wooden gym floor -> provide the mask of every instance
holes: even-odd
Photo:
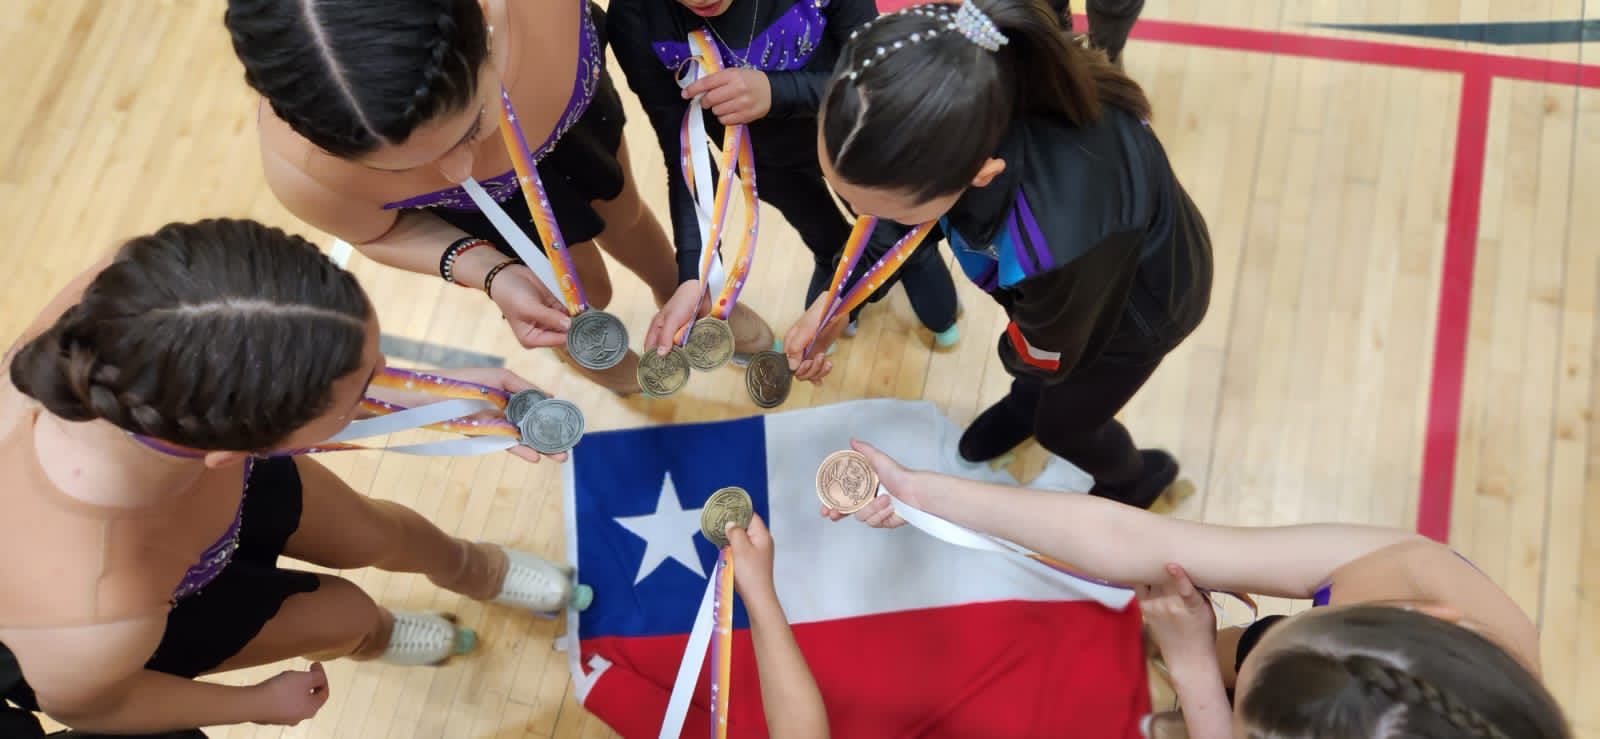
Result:
[[[1600,391],[1600,4],[1578,0],[1250,1],[1150,0],[1126,60],[1156,106],[1154,124],[1213,233],[1218,270],[1210,315],[1124,414],[1140,443],[1174,449],[1188,482],[1167,506],[1174,515],[1241,525],[1336,520],[1403,526],[1444,538],[1505,586],[1543,628],[1546,678],[1582,736],[1600,737],[1600,672],[1580,666],[1600,664],[1600,424],[1590,412]],[[261,181],[251,95],[221,25],[221,3],[198,0],[19,0],[0,19],[0,99],[12,101],[0,128],[0,222],[7,227],[9,286],[0,291],[0,335],[14,336],[58,287],[119,239],[176,220],[245,215],[318,237],[280,208]],[[212,730],[213,737],[609,737],[611,732],[572,701],[565,659],[550,646],[561,625],[457,600],[418,578],[368,571],[349,574],[387,606],[453,609],[484,636],[480,654],[436,670],[335,663],[331,701],[313,721],[291,730],[247,726]],[[673,402],[622,401],[579,380],[545,352],[520,352],[485,299],[430,278],[380,268],[356,255],[350,263],[374,296],[389,337],[493,357],[584,407],[591,429],[750,415],[738,372],[698,380]],[[799,388],[786,408],[876,396],[931,399],[962,424],[1002,393],[1008,381],[992,352],[1002,313],[964,283],[963,342],[936,355],[901,293],[865,313],[860,335],[841,346],[836,374],[822,389]],[[558,467],[495,458],[428,461],[361,451],[323,458],[360,490],[411,505],[457,534],[562,555]],[[799,312],[803,286],[780,277],[808,271],[806,250],[770,208],[762,255],[745,298],[781,332]],[[631,98],[628,137],[642,192],[664,218],[663,163]],[[1323,24],[1469,24],[1476,41],[1326,28]],[[617,312],[632,328],[645,326],[653,306],[633,276],[615,270]],[[1036,448],[1019,457],[1023,479],[1041,460]],[[243,683],[276,672],[269,669],[228,676]]]

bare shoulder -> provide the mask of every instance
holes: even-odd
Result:
[[[1491,578],[1450,547],[1418,535],[1375,551],[1340,568],[1334,578],[1333,603],[1386,602],[1408,602],[1441,608],[1459,616],[1461,624],[1478,631],[1507,650],[1532,671],[1538,674],[1540,649],[1537,627],[1527,613]]]
[[[311,226],[355,244],[365,243],[381,237],[393,224],[397,214],[385,210],[373,199],[362,197],[353,189],[323,181],[309,173],[306,166],[311,157],[311,145],[275,116],[267,106],[263,106],[260,118],[260,140],[264,176],[270,190],[288,211]]]

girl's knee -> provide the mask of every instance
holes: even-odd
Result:
[[[315,599],[310,608],[298,609],[302,617],[296,625],[304,635],[307,646],[306,657],[314,659],[333,659],[343,657],[370,659],[380,655],[387,644],[393,618],[356,584],[343,578],[330,575],[319,575],[319,589],[307,595]]]

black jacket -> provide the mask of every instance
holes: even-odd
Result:
[[[964,272],[1004,307],[1012,321],[1000,343],[1001,359],[1012,373],[1037,376],[1048,382],[1063,380],[1075,367],[1112,354],[1147,360],[1169,352],[1197,326],[1207,311],[1212,279],[1212,255],[1205,221],[1178,181],[1157,138],[1143,122],[1109,105],[1099,123],[1083,128],[1036,116],[1019,120],[1003,140],[998,155],[1007,168],[987,187],[969,189],[944,219],[945,230]]]

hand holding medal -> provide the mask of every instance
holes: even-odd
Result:
[[[520,187],[545,250],[541,251],[476,181],[470,178],[462,183],[463,188],[506,241],[552,295],[558,296],[571,319],[565,338],[566,349],[578,365],[591,370],[609,369],[622,362],[629,352],[627,330],[617,317],[589,305],[578,274],[568,252],[547,193],[539,176],[533,156],[506,90],[502,88],[499,130],[517,175]]]
[[[715,636],[711,645],[711,696],[714,736],[725,738],[727,731],[731,662],[734,579],[733,560],[727,531],[730,526],[741,529],[748,528],[754,515],[753,501],[745,490],[737,487],[727,487],[714,492],[701,511],[701,533],[719,549],[719,556],[714,575],[714,622]]]
[[[753,150],[748,130],[743,124],[726,127],[714,193],[703,116],[703,100],[697,97],[687,108],[680,130],[680,167],[695,202],[703,242],[700,255],[699,280],[693,286],[694,309],[686,313],[670,305],[658,313],[647,336],[647,347],[638,367],[638,382],[646,395],[663,398],[685,387],[691,370],[710,371],[724,366],[734,355],[735,338],[728,321],[749,273],[758,233],[759,217]],[[689,33],[692,67],[679,84],[685,87],[724,69],[720,52],[703,30]],[[749,217],[730,271],[721,275],[720,248],[735,184],[740,191]],[[665,336],[671,336],[671,347],[661,351]],[[648,351],[654,342],[657,351]]]
[[[832,362],[826,358],[826,351],[840,336],[850,314],[893,277],[932,230],[934,222],[917,225],[867,269],[849,290],[843,289],[864,252],[878,219],[869,216],[858,218],[849,240],[843,250],[830,287],[791,328],[784,338],[786,368],[792,378],[817,383],[832,370]]]
[[[555,274],[558,292],[572,318],[566,344],[569,353],[580,366],[593,370],[602,370],[617,366],[629,352],[627,331],[621,321],[614,315],[592,307],[588,304],[576,269],[567,250],[547,194],[537,172],[530,148],[512,107],[508,92],[501,88],[502,112],[500,128],[536,229],[552,258],[548,260]]]
[[[1133,590],[1129,586],[1092,576],[1053,557],[1035,552],[1013,542],[973,530],[924,510],[925,503],[918,491],[930,478],[915,474],[881,451],[861,441],[852,441],[852,449],[831,453],[819,466],[816,480],[818,497],[823,502],[822,515],[835,522],[851,515],[875,528],[896,528],[907,524],[947,543],[1018,559],[1042,568],[1059,581],[1079,587],[1084,583],[1121,590]],[[1205,591],[1231,596],[1250,609],[1253,620],[1258,605],[1249,594],[1226,591]]]

